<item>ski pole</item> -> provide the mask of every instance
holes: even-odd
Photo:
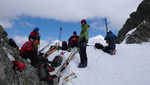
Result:
[[[62,27],[60,27],[59,32],[59,39],[61,42],[61,39]]]
[[[109,29],[108,30],[107,18],[105,18],[105,22],[106,32],[107,33]]]
[[[59,30],[59,35],[58,39],[59,37],[58,47],[60,47],[61,37],[62,31],[62,27],[60,27]],[[58,51],[59,53],[59,48]]]

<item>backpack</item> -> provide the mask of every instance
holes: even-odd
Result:
[[[23,46],[21,48],[20,52],[21,54],[25,52],[29,52],[33,50],[33,42],[29,40],[30,41],[25,42]]]
[[[63,57],[60,55],[59,55],[55,56],[55,57],[52,62],[52,64],[51,62],[52,67],[56,68],[56,67],[60,66],[63,60]]]
[[[63,41],[62,44],[62,50],[67,50],[68,48],[67,42],[65,41]]]
[[[103,49],[105,47],[103,45],[99,43],[95,43],[94,47],[98,49]]]

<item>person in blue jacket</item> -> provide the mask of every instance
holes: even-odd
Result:
[[[116,39],[117,39],[116,35],[113,34],[112,31],[108,30],[106,37],[105,38],[107,44],[108,42],[108,45],[104,47],[104,46],[99,43],[96,43],[95,46],[97,49],[102,49],[103,51],[112,55],[115,55],[116,51]]]

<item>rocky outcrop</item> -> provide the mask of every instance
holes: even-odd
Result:
[[[150,0],[143,0],[141,4],[140,4],[135,12],[131,13],[129,18],[127,20],[122,29],[119,31],[118,36],[117,42],[120,43],[127,37],[128,37],[126,41],[126,43],[139,43],[146,42],[150,41],[147,39],[150,38],[149,35],[150,34],[149,31],[150,15]],[[136,28],[137,28],[137,31],[136,29],[134,33],[129,36],[126,36],[127,33],[133,29]]]
[[[149,42],[150,36],[150,23],[146,22],[141,24],[140,24],[133,33],[128,36],[126,40],[126,43],[130,44],[135,43]]]
[[[20,57],[18,48],[13,48],[15,47],[10,46],[9,42],[9,38],[7,36],[7,32],[5,32],[5,31],[1,25],[0,26],[0,68],[1,66],[0,71],[0,84],[3,85],[47,85],[47,83],[45,82],[40,82],[38,75],[37,69],[31,66],[30,63],[29,63],[25,60]],[[19,71],[18,70],[16,74],[12,68],[13,66],[12,60],[11,62],[9,58],[10,55],[14,57],[15,57],[16,60],[24,63],[25,65],[25,70],[21,72]]]

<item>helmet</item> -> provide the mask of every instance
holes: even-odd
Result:
[[[83,19],[81,20],[81,24],[84,23],[86,23],[86,21],[87,20]]]
[[[39,28],[37,27],[35,27],[33,31],[39,31]]]

